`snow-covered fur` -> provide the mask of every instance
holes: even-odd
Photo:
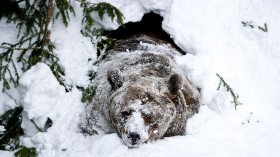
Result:
[[[126,40],[122,40],[116,43],[117,47],[111,51],[109,56],[100,65],[95,82],[96,94],[93,101],[92,112],[95,120],[95,124],[107,132],[115,132],[123,139],[124,143],[130,147],[137,147],[145,142],[159,139],[166,136],[183,135],[185,131],[186,120],[199,111],[200,102],[200,95],[197,89],[184,74],[176,64],[172,56],[173,56],[176,50],[172,49],[169,45],[154,41],[150,38],[144,37],[139,37]],[[133,52],[125,52],[124,49],[132,48]],[[126,43],[134,45],[134,47],[129,47]]]

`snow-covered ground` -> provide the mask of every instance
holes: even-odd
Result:
[[[81,92],[75,88],[67,94],[56,80],[47,66],[40,63],[24,73],[20,81],[20,91],[12,90],[9,95],[0,93],[0,114],[16,105],[14,100],[10,98],[12,96],[24,107],[24,120],[22,126],[25,130],[27,136],[20,139],[23,145],[36,147],[40,157],[73,157],[78,156],[121,157],[125,156],[138,157],[174,156],[179,157],[191,156],[202,157],[236,157],[277,157],[280,153],[280,42],[280,0],[214,0],[205,2],[204,0],[118,0],[107,0],[122,11],[125,16],[125,21],[139,21],[144,14],[152,11],[161,15],[164,19],[162,26],[165,31],[171,35],[177,45],[187,52],[192,52],[184,56],[176,58],[177,61],[188,74],[189,78],[202,90],[203,105],[200,109],[200,113],[191,118],[187,124],[187,135],[167,138],[143,145],[136,149],[130,149],[122,143],[121,139],[115,134],[91,136],[84,137],[76,128],[80,113],[84,111],[84,105],[80,102]],[[89,39],[83,37],[80,33],[81,23],[81,14],[78,2],[74,2],[77,14],[66,29],[59,21],[52,26],[53,34],[52,39],[57,46],[57,53],[66,72],[67,83],[79,86],[84,86],[89,83],[87,71],[93,68],[88,61],[89,58],[95,59],[96,50],[91,44]],[[230,94],[223,88],[216,90],[219,83],[216,73],[220,74],[240,97],[239,101],[243,103],[235,111]],[[15,41],[15,27],[7,24],[2,20],[0,24],[0,41]],[[27,119],[32,118],[38,126],[43,128],[47,117],[53,119],[53,126],[46,132],[38,132]],[[110,22],[110,18],[105,18],[104,21],[98,21],[100,25],[107,29],[116,29],[118,24]],[[255,28],[243,27],[242,21],[251,21]],[[268,33],[256,28],[259,26],[263,27],[267,23]],[[12,153],[0,151],[0,156],[8,156]]]

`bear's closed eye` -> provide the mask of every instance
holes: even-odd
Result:
[[[143,113],[142,112],[142,117],[144,120],[145,124],[149,124],[153,122],[153,118],[152,115],[147,114]]]
[[[130,111],[125,111],[121,112],[122,117],[124,117],[126,119],[130,117],[131,113]]]

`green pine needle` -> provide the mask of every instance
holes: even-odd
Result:
[[[225,88],[226,90],[226,91],[230,93],[233,99],[232,103],[235,105],[235,110],[236,110],[238,105],[242,105],[242,103],[240,103],[238,99],[239,97],[240,96],[233,91],[233,90],[227,83],[223,78],[224,77],[221,77],[217,72],[216,75],[220,80],[217,90],[219,90],[222,84]]]
[[[37,155],[36,148],[34,147],[29,148],[24,146],[20,146],[20,148],[14,153],[15,157],[36,157]]]
[[[55,47],[49,40],[47,36],[46,32],[48,32],[47,27],[49,18],[54,19],[49,14],[50,9],[48,5],[52,3],[49,0],[33,1],[24,0],[26,5],[26,7],[22,9],[20,13],[13,16],[7,16],[8,19],[7,22],[17,22],[18,34],[17,33],[18,43],[7,43],[5,42],[1,43],[0,48],[3,52],[0,52],[0,79],[3,83],[2,93],[11,88],[12,84],[15,88],[18,86],[19,76],[17,67],[15,62],[22,63],[22,70],[25,71],[32,67],[34,65],[40,62],[44,62],[51,67],[51,69],[55,76],[57,78],[61,85],[66,86],[63,82],[62,76],[64,75],[63,69],[58,63],[58,58],[54,55],[54,51]],[[62,15],[63,23],[67,26],[70,19],[69,14],[71,13],[75,14],[73,7],[71,5],[69,0],[60,0],[55,2],[58,9],[58,14]],[[14,2],[14,0],[7,0],[6,3],[10,3]],[[20,3],[23,0],[19,0]],[[14,57],[16,54],[17,58]],[[2,9],[0,5],[0,10]]]

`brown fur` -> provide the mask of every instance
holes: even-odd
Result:
[[[168,136],[181,135],[185,134],[186,122],[191,116],[198,112],[200,104],[200,95],[198,91],[181,70],[174,61],[171,53],[167,52],[161,52],[137,51],[137,46],[139,39],[131,39],[130,44],[135,45],[135,52],[113,52],[109,56],[100,66],[95,83],[96,91],[96,95],[94,99],[93,108],[92,112],[98,117],[96,124],[108,132],[116,132],[129,147],[137,147],[145,142],[159,139]],[[115,50],[122,51],[127,45],[119,45]],[[152,39],[146,39],[150,41]]]

